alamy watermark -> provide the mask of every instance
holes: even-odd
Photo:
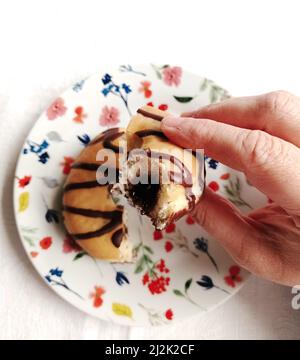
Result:
[[[120,146],[117,153],[111,149],[105,148],[101,149],[97,152],[96,159],[99,164],[96,174],[97,181],[100,185],[111,184],[118,182],[125,184],[129,181],[133,184],[167,184],[173,182],[187,186],[193,186],[193,179],[198,178],[200,183],[204,181],[204,151],[200,149],[196,150],[188,149],[171,149],[169,148],[156,150],[146,149],[135,149],[127,152],[124,146]],[[121,171],[121,178],[119,176]]]
[[[293,296],[291,303],[292,308],[295,310],[300,310],[300,285],[296,285],[292,288],[291,293],[296,296]]]

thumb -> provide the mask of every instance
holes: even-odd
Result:
[[[251,270],[255,267],[259,266],[257,258],[257,253],[260,246],[261,250],[259,227],[255,220],[242,215],[236,207],[226,199],[213,192],[208,188],[206,188],[199,203],[193,211],[192,215],[198,224],[221,243],[223,247],[227,250],[237,263]]]

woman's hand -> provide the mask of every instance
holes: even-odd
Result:
[[[197,111],[183,114],[183,118],[166,117],[162,123],[162,129],[171,141],[185,148],[204,149],[206,154],[239,171],[243,171],[250,182],[275,202],[244,216],[227,200],[206,188],[202,199],[193,214],[198,223],[222,243],[227,250],[240,265],[257,275],[276,282],[292,286],[300,284],[300,99],[286,92],[279,91],[264,95],[252,97],[234,98],[202,108]]]

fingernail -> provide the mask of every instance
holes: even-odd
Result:
[[[168,116],[170,117],[165,117],[162,122],[163,126],[166,127],[177,127],[181,122],[183,120],[177,117],[172,117]]]

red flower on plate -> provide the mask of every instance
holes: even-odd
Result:
[[[142,280],[144,286],[145,285],[150,281],[150,279],[149,274],[147,273],[145,273]]]
[[[38,252],[35,251],[31,251],[30,254],[32,258],[34,258],[38,256]]]
[[[167,241],[166,240],[165,247],[166,252],[168,252],[172,251],[173,247],[174,247],[172,243],[173,242]]]
[[[77,244],[70,236],[66,236],[63,241],[63,253],[67,253],[76,252],[80,251],[82,249]]]
[[[168,109],[168,105],[166,104],[160,104],[158,108],[163,111],[166,111]]]
[[[170,233],[174,232],[176,227],[175,223],[172,223],[168,225],[165,229],[166,233]]]
[[[215,181],[211,181],[208,185],[209,188],[215,192],[219,190],[219,184]]]
[[[228,285],[234,288],[235,287],[237,282],[241,282],[242,280],[241,276],[239,275],[241,270],[239,266],[235,265],[234,265],[229,268],[229,276],[225,276],[224,279],[227,284]]]
[[[160,104],[158,107],[159,110],[166,111],[168,109],[168,105],[166,104]],[[152,102],[148,102],[147,105],[153,107],[154,107],[154,103]]]
[[[66,176],[67,175],[70,173],[72,164],[73,164],[74,160],[72,157],[65,156],[64,159],[64,161],[60,164],[63,168],[63,172]]]
[[[90,293],[90,298],[93,299],[93,306],[98,308],[99,307],[103,304],[103,300],[102,297],[104,293],[105,295],[105,289],[103,287],[99,286],[95,286],[94,288],[94,292]]]
[[[163,238],[163,234],[162,231],[158,230],[155,230],[153,233],[153,239],[157,241],[157,240],[161,240]]]
[[[165,266],[165,262],[162,258],[156,265],[155,267],[162,273],[165,273],[163,272],[168,273],[169,271],[169,269]]]
[[[195,221],[192,216],[188,215],[186,218],[186,223],[190,225],[194,224],[195,222]]]
[[[151,294],[159,294],[166,291],[167,289],[166,287],[168,286],[170,282],[170,278],[169,277],[159,276],[158,278],[152,279],[148,286],[149,290],[150,290]]]
[[[220,176],[221,181],[222,180],[228,180],[230,177],[230,173],[226,173]]]
[[[118,109],[116,107],[112,106],[110,107],[106,105],[106,106],[103,107],[101,115],[99,121],[100,125],[105,126],[113,126],[117,125],[120,121],[120,113]]]
[[[168,309],[167,311],[166,309],[165,316],[167,320],[172,320],[173,318],[173,314],[174,316],[172,309]]]
[[[165,261],[162,259],[155,263],[151,263],[151,265],[148,264],[148,271],[144,274],[142,278],[142,282],[145,287],[146,284],[149,290],[152,295],[157,294],[159,294],[167,290],[167,286],[169,286],[170,282],[170,277],[164,275],[170,271],[166,266]]]
[[[84,108],[81,106],[77,106],[74,110],[75,114],[76,114],[74,118],[72,119],[76,122],[79,123],[83,123],[83,119],[86,118],[87,115],[84,112]]]
[[[39,241],[40,246],[43,250],[47,250],[52,244],[52,237],[48,236],[40,240],[40,243]]]
[[[162,72],[163,76],[163,80],[166,85],[171,86],[173,85],[178,86],[180,83],[181,82],[182,70],[181,68],[177,66],[173,67],[168,66],[164,68]]]
[[[143,92],[145,97],[146,98],[150,98],[152,95],[152,90],[150,89],[151,83],[152,82],[146,81],[141,81],[141,87],[139,88],[139,92]]]
[[[67,108],[64,103],[64,101],[62,98],[58,98],[50,105],[46,112],[47,116],[49,120],[53,120],[60,116],[63,116],[67,110]]]
[[[25,176],[22,178],[16,178],[18,179],[19,187],[22,188],[26,187],[30,182],[32,178],[31,176]]]

